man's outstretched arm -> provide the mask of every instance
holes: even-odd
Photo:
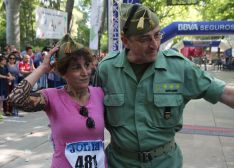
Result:
[[[224,90],[221,96],[220,102],[221,102],[231,107],[232,108],[234,108],[234,85],[231,85],[229,84],[225,86],[224,89]]]

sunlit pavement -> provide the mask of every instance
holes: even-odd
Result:
[[[184,114],[184,129],[179,133],[177,133],[176,140],[180,146],[184,156],[184,168],[234,168],[234,110],[220,103],[213,105],[202,99],[198,100],[193,100],[186,106]],[[0,122],[0,168],[49,168],[50,166],[52,154],[52,146],[49,141],[50,131],[48,127],[48,121],[46,116],[43,112],[31,113],[19,112],[24,117],[5,117]],[[207,68],[209,72],[221,79],[234,84],[234,71],[225,71],[215,70],[213,66],[208,66]],[[105,144],[108,144],[109,140],[109,136],[107,132],[105,132]]]

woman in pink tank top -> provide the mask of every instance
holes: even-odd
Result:
[[[54,151],[51,168],[107,168],[105,158],[103,141],[104,141],[104,114],[103,100],[104,94],[101,88],[89,86],[91,72],[91,68],[92,55],[89,49],[83,47],[72,40],[69,35],[66,35],[59,43],[59,47],[53,48],[45,57],[43,63],[20,83],[11,93],[7,99],[12,102],[24,111],[45,111],[49,119],[52,133],[52,141],[54,145]],[[53,88],[44,89],[32,94],[31,91],[32,87],[43,74],[49,72],[53,67],[65,80],[67,84],[61,89]],[[58,53],[53,60],[53,66],[51,63],[51,58],[54,53]]]

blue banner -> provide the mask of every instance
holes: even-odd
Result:
[[[232,48],[230,48],[226,50],[225,49],[224,53],[226,56],[231,57],[232,57]]]
[[[184,40],[183,43],[185,47],[219,47],[221,41],[217,40],[216,41],[206,40],[200,40],[192,41]]]
[[[219,35],[234,34],[234,21],[212,21],[208,22],[174,22],[161,30],[162,35],[163,33],[163,39],[162,37],[161,43],[163,43],[172,38],[178,35]]]
[[[123,3],[132,3],[130,4],[140,3],[140,0],[123,0]]]

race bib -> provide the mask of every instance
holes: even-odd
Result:
[[[65,151],[65,155],[67,159],[72,167],[73,168],[105,168],[105,158],[103,141],[99,140],[95,141],[83,141],[71,143],[67,143],[66,146]]]

